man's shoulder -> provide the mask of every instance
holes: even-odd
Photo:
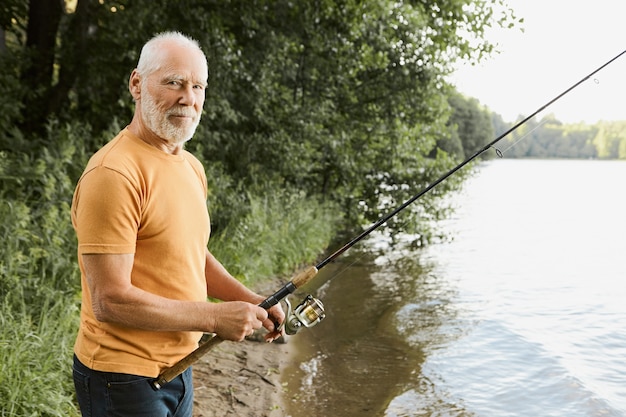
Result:
[[[166,156],[166,154],[159,150],[150,146],[134,135],[126,128],[101,148],[91,157],[86,169],[87,171],[96,168],[107,168],[118,171],[125,172],[148,172],[162,169],[164,163],[174,160],[182,161],[182,157],[173,158]]]
[[[123,130],[117,135],[92,155],[83,172],[79,181],[82,182],[85,177],[94,175],[106,172],[115,173],[136,184],[142,175],[141,173],[142,157],[141,152],[133,142],[132,138]]]
[[[89,160],[88,166],[92,167],[110,163],[115,163],[118,159],[126,160],[133,157],[134,152],[129,152],[129,145],[132,149],[132,145],[128,139],[129,139],[124,130],[116,136],[94,153]]]
[[[195,155],[188,151],[183,149],[181,154],[185,160],[195,167],[197,167],[201,169],[203,168],[203,165],[200,161]]]
[[[199,159],[190,152],[186,150],[183,150],[182,157],[187,161],[195,173],[202,183],[206,189],[206,175],[203,164],[201,163]]]

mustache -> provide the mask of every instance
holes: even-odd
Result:
[[[180,107],[178,108],[173,108],[166,111],[166,116],[171,116],[186,117],[197,118],[198,115],[196,111],[191,108],[184,107]]]

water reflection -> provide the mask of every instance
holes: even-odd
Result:
[[[456,295],[454,288],[442,282],[420,263],[414,252],[410,257],[398,250],[392,257],[376,257],[372,254],[356,253],[323,269],[314,282],[327,282],[317,290],[317,296],[323,300],[328,317],[318,326],[302,331],[289,342],[297,345],[298,353],[292,358],[293,365],[282,378],[288,382],[288,392],[292,395],[289,407],[290,415],[327,416],[331,415],[354,416],[379,415],[398,416],[419,415],[403,412],[402,399],[415,393],[420,399],[420,415],[427,416],[432,412],[446,410],[458,416],[464,415],[458,405],[437,394],[432,383],[423,378],[421,370],[425,360],[425,352],[432,351],[437,345],[458,337],[467,327],[467,323],[459,323],[457,312],[459,304],[451,302]],[[415,399],[411,398],[410,409],[415,410]]]

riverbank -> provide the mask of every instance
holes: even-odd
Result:
[[[265,329],[258,331],[251,337],[240,343],[232,342],[222,342],[194,364],[194,417],[286,417],[283,399],[283,386],[280,379],[282,369],[288,363],[290,346],[283,338],[271,343],[266,343],[263,339]],[[269,294],[280,285],[274,283],[268,283],[260,289],[255,289],[261,294]]]
[[[194,394],[195,398],[194,417],[222,417],[226,416],[241,417],[285,417],[282,395],[283,388],[280,379],[281,371],[288,358],[288,344],[275,342],[270,344],[260,340],[247,340],[241,343],[223,342],[215,348],[194,365]]]

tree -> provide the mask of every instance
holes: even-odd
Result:
[[[482,148],[494,138],[494,128],[491,119],[491,112],[481,106],[477,99],[465,97],[457,92],[452,92],[448,98],[452,111],[448,124],[457,132],[461,147],[461,152],[460,156],[464,159],[469,157]]]
[[[597,157],[605,159],[611,159],[622,158],[623,154],[620,153],[620,149],[623,149],[622,141],[626,140],[626,136],[624,133],[624,126],[626,122],[598,122],[598,130],[592,141],[597,150]]]
[[[586,159],[599,157],[606,158],[614,158],[618,157],[619,140],[611,132],[617,132],[618,138],[623,130],[620,126],[623,122],[601,122],[595,125],[578,124],[566,125],[559,121],[552,115],[547,115],[539,121],[533,118],[510,134],[499,143],[499,148],[504,150],[504,156],[510,158],[582,158]],[[502,131],[510,127],[502,126]]]
[[[25,49],[26,55],[21,72],[20,82],[31,94],[25,96],[27,112],[23,114],[24,129],[42,134],[43,132],[41,122],[49,113],[51,89],[46,87],[52,86],[56,38],[62,12],[62,3],[58,1],[36,0],[30,0],[28,11],[28,24],[26,28],[26,36]]]
[[[126,90],[127,76],[135,64],[140,46],[155,32],[180,28],[200,41],[209,59],[211,76],[203,124],[190,148],[205,160],[217,183],[231,183],[232,199],[245,198],[243,189],[261,193],[274,186],[306,190],[311,197],[336,201],[344,208],[350,225],[377,219],[382,211],[431,182],[450,166],[452,160],[434,150],[438,139],[449,135],[446,77],[457,60],[477,61],[494,47],[481,38],[489,25],[509,25],[514,19],[508,8],[498,16],[493,11],[500,2],[453,0],[399,2],[384,0],[374,2],[317,0],[298,2],[283,0],[182,0],[175,2],[163,0],[76,0],[76,8],[60,7],[58,1],[31,0],[27,7],[18,7],[18,0],[10,0],[0,8],[8,53],[14,60],[3,61],[29,88],[15,88],[13,94],[23,106],[19,118],[23,133],[38,138],[48,119],[79,120],[93,128],[95,138],[117,119],[124,122],[130,118],[132,103]],[[42,23],[38,7],[49,7],[50,19]],[[95,149],[97,139],[85,138],[87,149]],[[451,181],[431,195],[435,197],[455,184]]]

